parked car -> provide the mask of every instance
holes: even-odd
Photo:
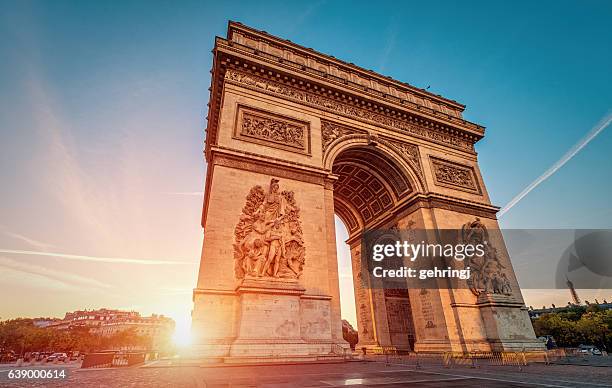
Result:
[[[47,358],[47,362],[52,362],[57,361],[64,362],[66,361],[68,357],[66,353],[54,353]]]
[[[596,347],[593,345],[580,345],[578,349],[578,353],[582,355],[592,355],[601,356],[602,354],[601,350]]]
[[[17,356],[13,351],[9,351],[1,354],[0,355],[0,362],[7,363],[13,362],[17,360],[18,357]]]

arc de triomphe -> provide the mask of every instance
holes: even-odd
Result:
[[[537,342],[505,247],[498,254],[509,283],[504,293],[474,291],[469,289],[387,290],[364,287],[361,277],[360,237],[366,228],[456,229],[468,224],[497,231],[496,207],[491,204],[479,170],[474,144],[484,136],[484,128],[463,119],[461,104],[238,23],[229,22],[227,38],[216,37],[205,149],[207,169],[203,215],[204,241],[192,315],[196,355],[213,361],[236,362],[325,359],[348,347],[342,337],[334,213],[340,217],[348,229],[353,268],[360,349],[375,352],[384,347],[422,351],[507,351],[542,347]]]

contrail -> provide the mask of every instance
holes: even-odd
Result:
[[[554,164],[549,169],[530,184],[507,204],[502,208],[498,214],[498,218],[500,218],[534,189],[557,171],[570,160],[607,127],[609,126],[612,121],[612,113],[608,113],[605,117],[588,132],[586,136],[577,143],[561,158]]]
[[[42,256],[54,257],[74,260],[95,262],[116,263],[132,264],[155,265],[166,265],[189,264],[193,264],[195,263],[184,261],[156,260],[148,259],[126,258],[99,257],[78,255],[67,254],[48,252],[32,251],[20,250],[0,249],[0,253]]]
[[[18,233],[12,232],[6,230],[5,229],[4,234],[12,238],[23,241],[35,248],[40,249],[48,249],[53,247],[53,245],[41,242]],[[2,228],[2,225],[0,225],[0,228]]]
[[[111,284],[107,284],[91,278],[81,276],[76,274],[72,274],[65,271],[61,271],[50,268],[46,268],[38,265],[34,265],[21,262],[8,258],[0,257],[0,268],[6,268],[23,274],[24,273],[41,277],[51,281],[55,281],[70,287],[77,287],[85,285],[89,287],[94,287],[104,289],[112,288]]]

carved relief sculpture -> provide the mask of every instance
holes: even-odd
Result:
[[[235,262],[235,275],[236,279],[242,279],[246,276],[259,277],[290,278],[297,279],[302,273],[305,257],[305,251],[299,214],[300,210],[297,205],[292,191],[285,191],[279,192],[279,180],[272,177],[267,191],[258,185],[252,188],[247,196],[245,205],[235,230],[234,256]]]
[[[490,244],[488,231],[484,225],[477,216],[475,220],[462,225],[461,238],[462,243],[474,245],[481,244],[485,247],[483,256],[475,256],[465,259],[463,266],[471,268],[471,276],[467,281],[470,290],[477,296],[481,294],[500,294],[509,295],[513,292],[505,271],[505,267],[500,262],[495,248]]]
[[[309,153],[309,128],[308,123],[303,122],[270,113],[257,110],[239,105],[238,112],[239,120],[236,133],[237,137],[241,139],[266,145],[304,153]]]
[[[414,168],[420,173],[422,173],[422,171],[419,151],[417,146],[412,144],[395,142],[395,145],[405,157]]]
[[[322,135],[322,149],[324,153],[332,142],[341,137],[345,136],[354,132],[344,127],[328,121],[323,120],[321,121]]]
[[[453,188],[480,194],[480,189],[477,183],[474,171],[470,166],[465,166],[432,157],[431,162],[434,177],[436,184],[444,186],[449,186]]]

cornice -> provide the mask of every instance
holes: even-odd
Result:
[[[446,124],[482,136],[484,135],[485,127],[464,119],[459,115],[452,115],[443,111],[394,96],[366,86],[329,74],[306,65],[299,64],[287,59],[277,56],[231,41],[218,37],[216,37],[215,52],[220,52],[229,57],[251,61],[255,64],[267,66],[276,71],[282,71],[294,78],[300,78],[321,85],[312,86],[322,86],[335,89],[336,90],[328,90],[328,94],[344,97],[350,101],[364,100],[365,105],[372,107],[390,115],[394,115],[404,111]]]
[[[214,55],[206,131],[207,137],[206,154],[210,144],[216,144],[219,111],[222,103],[225,72],[230,68],[256,73],[257,77],[263,77],[301,90],[345,105],[376,116],[377,120],[363,121],[376,125],[387,122],[392,124],[385,126],[410,136],[422,137],[427,141],[441,144],[474,154],[473,144],[484,136],[484,127],[475,124],[463,119],[458,115],[453,115],[377,90],[295,62],[218,36],[213,51]],[[344,63],[333,58],[293,44],[301,50],[311,51],[324,58],[332,59],[336,62]],[[463,109],[461,104],[439,97],[442,102],[456,104]],[[238,23],[236,28],[255,31]],[[353,69],[367,71],[351,64],[345,64]],[[280,38],[268,36],[276,42],[284,42]],[[230,22],[229,39],[234,30]],[[427,131],[427,136],[419,136],[421,131]],[[383,80],[389,80],[385,77],[376,75]],[[351,114],[346,117],[355,118]],[[257,32],[266,36],[264,32]],[[417,127],[421,129],[407,129]],[[467,147],[461,143],[468,143]]]
[[[300,56],[316,60],[318,64],[322,64],[331,65],[346,73],[356,73],[363,78],[374,80],[382,85],[395,88],[402,92],[407,93],[432,101],[443,104],[455,109],[460,112],[464,110],[465,106],[457,101],[432,93],[404,82],[399,81],[392,78],[361,67],[352,63],[348,63],[333,56],[318,52],[311,48],[304,47],[289,40],[280,38],[263,31],[244,25],[240,22],[228,21],[227,40],[238,42],[236,35],[242,35],[259,42],[262,42],[278,49],[283,49]]]

